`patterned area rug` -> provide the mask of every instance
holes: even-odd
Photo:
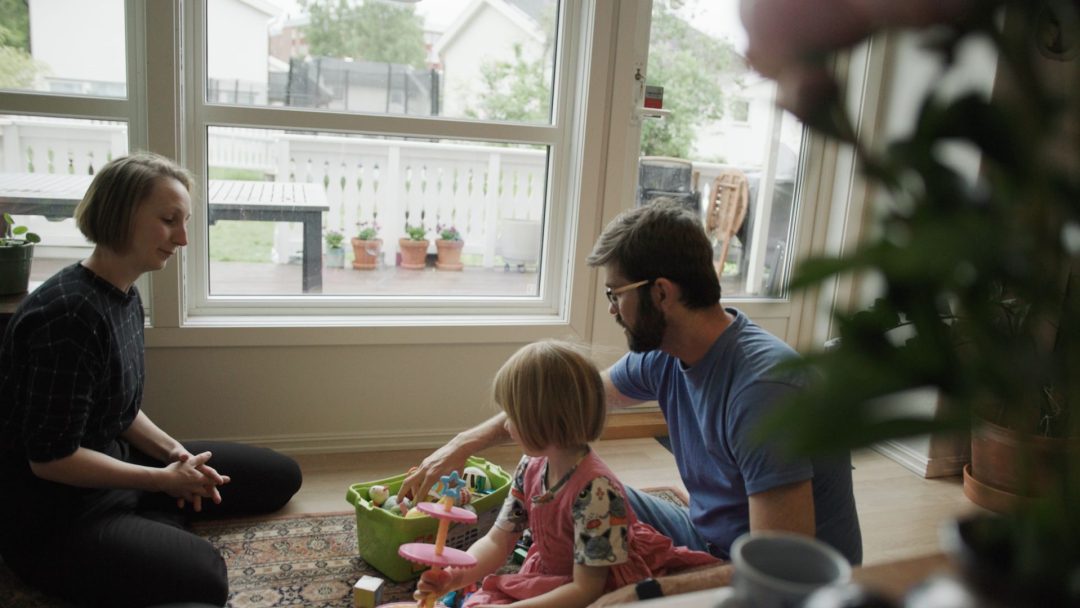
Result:
[[[230,584],[229,608],[275,608],[287,606],[313,608],[352,608],[352,585],[363,575],[382,576],[357,556],[356,520],[354,512],[342,512],[201,523],[194,530],[219,548],[228,565]],[[0,605],[4,608],[73,608],[70,604],[54,599],[22,585],[7,568],[0,562]],[[382,594],[382,602],[410,599],[415,582],[396,583],[386,579]],[[677,488],[649,488],[644,490],[679,505],[686,505],[685,495]]]

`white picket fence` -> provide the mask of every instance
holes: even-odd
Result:
[[[465,255],[477,254],[485,267],[493,266],[500,251],[500,221],[511,221],[516,235],[524,224],[538,237],[543,214],[547,158],[544,150],[482,145],[435,143],[345,136],[305,135],[254,129],[212,127],[208,136],[208,163],[211,168],[251,170],[271,181],[294,181],[323,184],[330,207],[324,218],[324,228],[354,235],[360,222],[377,222],[389,257],[397,251],[397,238],[404,236],[405,223],[425,225],[433,248],[438,224],[455,225],[465,241]],[[0,117],[0,171],[15,173],[94,173],[98,167],[127,150],[126,124],[26,117]],[[43,217],[25,219],[52,246],[78,247],[86,245],[70,221],[46,222]],[[284,264],[297,255],[303,245],[300,225],[280,223],[275,227],[274,260]]]

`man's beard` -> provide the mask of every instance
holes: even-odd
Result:
[[[627,327],[620,318],[619,324],[623,326],[627,334],[628,345],[631,351],[639,353],[656,350],[660,348],[666,328],[666,320],[661,312],[653,303],[649,297],[640,297],[636,322],[634,328]]]

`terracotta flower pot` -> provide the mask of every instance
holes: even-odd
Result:
[[[441,270],[446,270],[459,271],[463,270],[463,264],[461,261],[461,256],[464,242],[460,240],[448,240],[438,239],[436,242],[438,257],[436,267]]]
[[[363,240],[356,238],[352,238],[351,241],[354,253],[354,257],[353,268],[360,270],[376,269],[380,259],[383,240],[379,239],[369,240]]]
[[[398,240],[401,253],[401,267],[405,269],[421,270],[425,268],[426,264],[426,256],[430,241],[426,239],[420,241],[404,238]]]
[[[982,419],[972,432],[971,463],[964,469],[964,493],[970,500],[987,509],[998,512],[1010,511],[1026,498],[1038,495],[1053,484],[1053,476],[1061,462],[1080,454],[1080,441],[1073,439],[1050,438],[1021,433]]]

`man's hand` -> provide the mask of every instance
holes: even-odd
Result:
[[[510,439],[510,435],[506,428],[506,415],[501,413],[480,424],[459,434],[446,444],[424,459],[418,467],[409,471],[397,495],[398,499],[406,497],[426,497],[428,491],[441,477],[455,470],[463,472],[468,456],[478,451]]]
[[[452,441],[434,452],[424,459],[421,464],[408,474],[402,484],[397,495],[399,500],[404,497],[426,497],[429,489],[436,484],[441,476],[446,475],[455,470],[462,471],[469,455],[468,450],[460,447]]]

